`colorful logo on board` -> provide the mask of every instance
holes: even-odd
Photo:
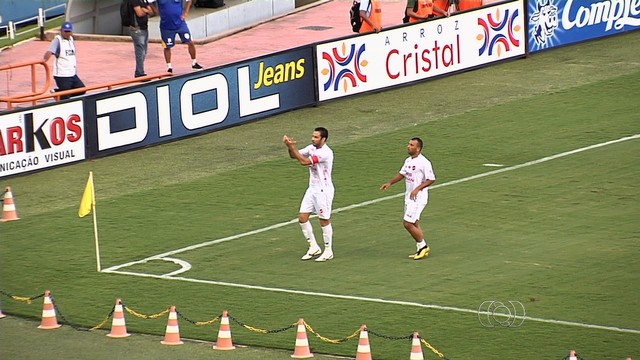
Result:
[[[347,45],[345,42],[339,47],[335,47],[329,52],[322,52],[322,59],[325,61],[324,66],[320,71],[321,75],[327,78],[323,85],[325,91],[331,90],[338,91],[342,90],[345,94],[351,88],[357,87],[359,83],[363,83],[367,81],[367,77],[362,70],[368,65],[368,61],[362,58],[365,48],[364,43],[357,49],[355,44]]]
[[[531,15],[529,20],[530,26],[530,37],[532,41],[530,41],[531,50],[536,50],[556,46],[558,41],[555,33],[559,27],[559,22],[558,18],[559,14],[559,8],[550,0],[531,2],[529,12]]]
[[[478,24],[483,31],[477,35],[477,39],[482,42],[479,51],[479,55],[495,56],[496,53],[498,57],[502,57],[514,49],[520,47],[520,41],[516,35],[519,32],[523,30],[516,20],[520,15],[518,10],[496,8],[495,13],[491,12],[484,17],[478,18]]]

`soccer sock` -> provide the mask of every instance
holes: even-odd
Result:
[[[194,58],[193,60],[192,58],[192,66],[196,64],[197,62],[198,61]]]
[[[304,223],[299,223],[303,234],[310,246],[318,246],[313,231],[311,223],[308,221]]]
[[[425,240],[424,239],[421,241],[416,243],[417,249],[417,250],[421,250],[420,249],[427,246],[427,244]]]
[[[167,69],[172,68],[172,64],[170,63],[166,63],[167,67]]]
[[[332,241],[333,231],[332,226],[333,225],[329,224],[326,226],[322,227],[323,239],[325,246],[325,250],[328,249],[332,249]]]

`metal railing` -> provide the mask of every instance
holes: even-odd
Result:
[[[85,93],[89,91],[102,89],[111,90],[115,87],[167,77],[172,76],[172,73],[164,73],[131,78],[120,80],[73,89],[61,91],[50,92],[52,80],[51,70],[48,64],[43,60],[32,61],[14,64],[0,65],[0,72],[7,71],[22,67],[31,67],[31,92],[16,95],[0,97],[0,103],[7,103],[7,110],[13,109],[14,104],[25,103],[30,103],[33,107],[40,101],[49,99],[54,100],[59,100],[64,96],[71,96]],[[43,65],[45,72],[44,86],[38,90],[37,85],[37,65]]]
[[[4,71],[11,71],[11,70],[25,67],[29,67],[31,75],[31,92],[24,93],[16,95],[0,97],[0,102],[6,102],[9,104],[16,102],[20,99],[41,95],[47,93],[51,87],[52,77],[50,66],[42,59],[40,60],[30,61],[19,63],[3,65],[0,65],[0,74]],[[39,66],[43,66],[45,75],[44,84],[42,88],[38,89],[38,70]],[[9,105],[9,110],[12,107]]]
[[[0,35],[0,39],[7,39],[14,40],[18,36],[28,34],[32,32],[36,35],[36,32],[39,32],[39,36],[41,40],[44,40],[45,28],[47,17],[47,12],[52,12],[61,7],[66,9],[66,2],[46,9],[40,8],[38,10],[38,15],[16,22],[10,21],[4,26],[0,26],[0,34],[4,33],[6,35]],[[26,30],[18,31],[22,28],[25,28],[24,24],[28,24],[37,20],[38,26],[37,28],[26,27]]]

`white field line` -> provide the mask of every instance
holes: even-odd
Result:
[[[479,313],[477,309],[467,309],[402,301],[386,300],[382,299],[333,294],[284,289],[206,280],[202,280],[172,276],[183,272],[179,270],[165,275],[157,275],[123,271],[119,271],[119,269],[154,260],[164,260],[165,257],[211,245],[238,239],[268,231],[296,223],[297,218],[289,221],[276,224],[266,227],[227,237],[201,243],[155,255],[139,260],[113,266],[103,270],[102,273],[113,273],[136,276],[193,282],[277,292],[282,292],[306,295],[383,303],[412,306],[477,314]],[[503,168],[432,186],[431,189],[453,185],[542,163],[593,149],[640,138],[640,134],[625,137],[557,154],[520,164]],[[587,324],[558,320],[524,317],[526,320],[533,321],[614,331],[640,334],[640,330],[619,328],[617,327]],[[332,212],[336,213],[361,207],[403,196],[404,192],[336,209]],[[177,259],[165,259],[174,262]]]
[[[180,277],[165,275],[157,275],[140,273],[125,271],[111,271],[103,270],[103,272],[109,272],[127,275],[161,279],[182,281],[196,283],[240,288],[265,291],[276,292],[337,299],[352,300],[379,303],[423,308],[466,313],[477,315],[485,315],[497,317],[505,317],[511,320],[521,320],[585,328],[602,330],[625,333],[640,334],[640,330],[601,325],[583,323],[560,320],[539,318],[534,317],[505,314],[495,312],[481,311],[477,309],[468,309],[455,307],[396,300],[391,300],[379,298],[374,298],[306,291],[290,289],[268,287],[235,283]]]

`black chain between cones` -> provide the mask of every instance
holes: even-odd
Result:
[[[112,317],[115,310],[115,306],[111,309],[110,313],[109,313],[104,321],[99,326],[89,329],[78,326],[74,324],[67,320],[65,316],[61,313],[52,295],[50,293],[49,295],[50,299],[53,305],[55,311],[57,315],[59,315],[62,320],[61,323],[65,324],[69,326],[73,329],[79,331],[91,331],[99,328],[105,323]]]
[[[59,308],[52,294],[50,292],[49,297],[56,313],[62,319],[61,323],[65,324],[78,331],[91,331],[101,328],[113,315],[115,311],[115,304],[104,321],[99,325],[90,329],[85,328],[75,325],[66,318]],[[230,315],[227,315],[230,320],[248,330],[266,334],[271,334],[283,332],[297,327],[298,323],[294,323],[287,326],[275,329],[260,329],[247,324]],[[176,309],[176,313],[178,317],[194,325],[210,325],[220,320],[223,315],[217,316],[213,320],[204,321],[195,321],[187,317]],[[404,336],[394,336],[382,334],[372,330],[365,328],[368,333],[374,336],[390,340],[407,340],[412,341],[414,335]],[[0,289],[0,294],[4,295],[15,300],[24,301],[30,303],[34,300],[44,297],[45,293],[40,294],[29,298],[12,295]],[[352,335],[341,339],[329,341],[332,343],[343,343],[356,337]],[[428,346],[436,355],[445,360],[449,360],[448,358],[430,346]],[[324,338],[314,331],[311,332],[322,339]],[[578,355],[576,355],[577,360],[586,360]],[[121,300],[122,308],[128,309]],[[157,316],[144,316],[144,318],[154,318]],[[569,356],[565,356],[562,360],[569,360]],[[304,326],[309,327],[306,321]],[[422,343],[426,342],[420,337]],[[161,313],[164,314],[166,310]]]
[[[192,320],[185,316],[180,312],[176,309],[176,315],[180,318],[192,324],[198,326],[215,324],[213,323],[217,322],[221,317],[222,316],[217,316],[214,318],[210,320],[204,321],[196,321]]]
[[[34,300],[44,297],[45,293],[40,294],[32,297],[26,298],[28,297],[21,297],[16,295],[12,295],[2,290],[0,290],[0,294],[1,294],[13,299],[13,300],[22,301],[29,303],[29,304]]]
[[[413,334],[406,336],[393,336],[381,334],[366,328],[368,334],[382,338],[390,340],[409,340],[410,343],[413,339]],[[441,358],[445,360],[450,360],[443,354],[438,351],[425,341],[422,337],[418,336],[418,339],[420,339],[421,343],[425,344],[434,354]]]
[[[232,321],[236,323],[246,329],[257,332],[265,334],[270,334],[283,332],[294,328],[297,326],[297,323],[284,327],[277,329],[268,330],[266,329],[259,329],[255,327],[248,325],[229,315],[228,314],[228,318]]]

